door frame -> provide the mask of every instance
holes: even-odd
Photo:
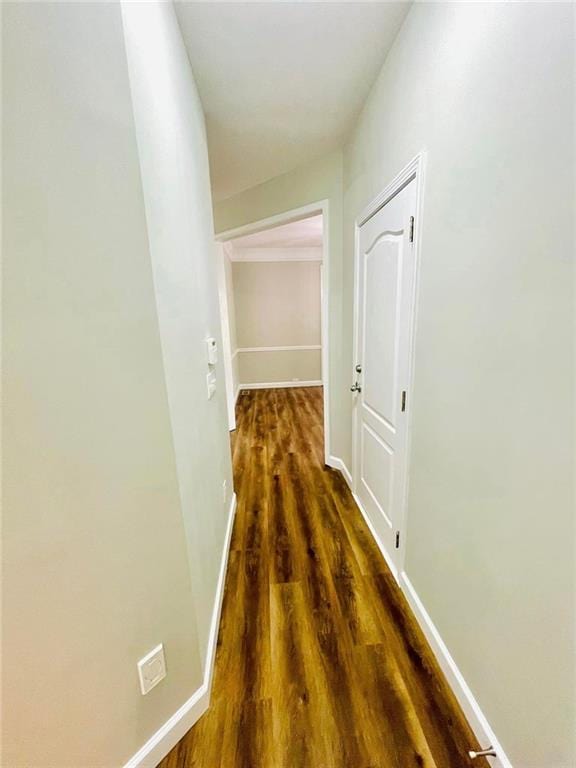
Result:
[[[231,347],[229,309],[227,293],[227,285],[225,263],[226,256],[226,244],[215,240],[215,254],[217,262],[217,274],[219,309],[221,325],[222,353],[224,372],[227,405],[228,425],[229,432],[236,429],[235,406],[237,395],[235,391],[233,369],[233,361],[235,353]]]
[[[416,200],[413,247],[414,267],[414,280],[409,335],[409,364],[407,388],[407,410],[406,443],[404,449],[404,460],[405,468],[402,495],[402,504],[399,516],[399,526],[401,541],[396,564],[375,531],[358,497],[359,480],[358,475],[358,442],[359,416],[355,401],[352,408],[352,489],[354,497],[389,567],[397,581],[404,569],[406,545],[407,515],[407,507],[410,471],[410,458],[413,418],[415,351],[415,344],[419,298],[421,235],[422,230],[423,196],[426,152],[422,150],[403,168],[381,192],[366,206],[355,220],[354,241],[354,298],[353,321],[353,353],[352,374],[355,378],[354,366],[357,365],[360,346],[360,323],[359,246],[361,226],[379,211],[409,183],[414,180],[416,185]]]
[[[323,390],[324,430],[324,463],[329,464],[331,440],[330,398],[330,304],[330,276],[331,256],[329,235],[330,231],[330,208],[328,198],[296,208],[287,210],[263,219],[257,220],[238,227],[217,233],[215,239],[217,243],[224,243],[242,236],[251,234],[320,214],[323,218],[323,233],[321,275],[321,374]]]

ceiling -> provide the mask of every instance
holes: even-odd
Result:
[[[206,117],[214,200],[224,199],[310,161],[339,147],[352,127],[409,7],[409,2],[321,2],[271,0],[264,2],[176,2],[177,13]]]
[[[322,247],[323,237],[322,214],[281,225],[276,227],[237,238],[232,241],[234,248],[246,249],[261,248],[313,248]]]

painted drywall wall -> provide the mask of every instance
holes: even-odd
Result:
[[[195,597],[189,566],[161,344],[119,5],[111,3],[8,3],[3,6],[3,493],[3,739],[2,766],[121,766],[188,698],[202,682],[202,663],[193,606]],[[136,662],[160,642],[164,643],[169,676],[144,698],[139,691]]]
[[[341,454],[345,448],[342,435],[343,419],[339,415],[346,406],[348,387],[341,387],[346,374],[342,369],[341,332],[342,263],[342,153],[337,151],[240,194],[214,204],[215,231],[220,233],[297,208],[326,199],[330,205],[327,228],[329,243],[329,321],[329,379],[339,384],[330,391],[330,405],[331,431],[330,440],[332,453]]]
[[[344,155],[345,215],[344,304],[345,358],[352,369],[353,221],[364,207],[418,151],[427,150],[416,354],[406,560],[406,571],[513,764],[522,768],[567,768],[576,764],[574,705],[574,543],[572,481],[574,467],[571,440],[574,388],[572,375],[574,206],[574,68],[573,7],[563,3],[424,3],[413,6],[367,102]],[[351,442],[348,431],[345,459],[349,467]],[[351,424],[347,406],[340,429]]]
[[[206,676],[208,636],[217,601],[217,582],[232,487],[222,365],[217,364],[218,391],[209,403],[206,394],[206,336],[220,337],[207,154],[202,112],[171,4],[91,4],[6,4],[3,9],[3,253],[4,257],[3,586],[3,766],[123,765],[200,687]],[[164,645],[169,676],[145,697],[140,694],[136,662],[161,641]]]
[[[281,351],[253,352],[243,352],[239,354],[239,364],[240,384],[241,388],[254,384],[258,385],[284,383],[294,383],[298,382],[319,384],[322,380],[321,373],[321,350],[283,350]]]
[[[236,319],[240,384],[294,381],[320,381],[322,377],[321,364],[321,262],[303,261],[236,262],[232,264],[233,289]],[[265,348],[318,346],[316,350],[271,350]],[[260,348],[258,352],[242,350]]]
[[[195,602],[202,659],[206,660],[208,638],[232,489],[232,479],[224,373],[221,353],[216,368],[217,388],[212,400],[208,400],[206,378],[208,372],[206,339],[214,335],[222,347],[207,148],[203,113],[172,3],[126,3],[122,4],[128,64],[135,119],[166,380],[183,513],[190,561],[193,569]]]

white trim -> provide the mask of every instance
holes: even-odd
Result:
[[[251,234],[275,227],[279,225],[289,223],[310,217],[315,214],[324,213],[323,206],[329,201],[323,200],[294,209],[293,209],[253,222],[216,234],[216,240],[222,242],[232,240],[245,235]]]
[[[209,707],[216,649],[231,537],[236,509],[236,495],[232,494],[229,511],[214,605],[209,636],[203,683],[195,692],[150,738],[125,764],[122,768],[155,768],[185,734],[198,720]]]
[[[513,768],[512,764],[507,756],[458,667],[404,570],[400,577],[400,584],[411,608],[444,674],[481,746],[485,748],[492,746],[497,753],[497,757],[491,759],[490,765],[494,768]]]
[[[338,457],[330,456],[327,465],[342,472],[354,499],[367,524],[374,539],[399,585],[443,673],[480,745],[484,748],[491,746],[497,753],[497,757],[490,763],[493,768],[513,768],[498,739],[440,635],[405,571],[401,571],[399,578],[395,567],[390,561],[358,498],[352,489],[352,477],[344,461]]]
[[[204,683],[207,687],[209,695],[211,690],[218,636],[227,569],[228,559],[233,527],[237,505],[237,498],[235,493],[232,493],[229,509],[224,540],[224,546],[222,554],[217,584],[215,605],[214,605],[207,649],[204,678]]]
[[[231,244],[230,253],[230,259],[233,263],[298,262],[322,262],[323,258],[322,246],[310,247],[297,247],[243,248],[235,247],[231,241],[227,241]]]
[[[354,269],[353,306],[353,366],[355,367],[359,362],[359,303],[360,299],[359,276],[359,226],[356,222],[354,230]],[[352,476],[351,490],[354,494],[356,487],[356,472],[357,458],[359,451],[357,406],[358,402],[356,395],[353,395],[351,414],[352,418],[352,454],[351,458],[352,464]],[[357,380],[355,369],[352,374],[352,380]]]
[[[260,383],[240,386],[242,388],[268,388],[292,386],[318,386],[323,384],[324,418],[324,446],[325,462],[330,455],[331,435],[330,402],[331,395],[330,388],[330,305],[331,301],[330,290],[330,267],[331,255],[329,234],[330,230],[330,208],[328,198],[294,209],[290,210],[216,234],[215,238],[217,242],[228,242],[239,237],[310,217],[315,214],[323,214],[323,228],[321,296],[321,358],[322,382],[276,383]]]
[[[407,412],[406,457],[403,497],[402,529],[403,545],[400,550],[399,571],[404,572],[408,522],[408,497],[410,485],[410,461],[412,441],[414,392],[416,356],[416,334],[418,325],[420,288],[422,224],[424,209],[424,198],[426,163],[426,153],[423,149],[411,162],[405,171],[413,167],[415,175],[416,187],[415,219],[414,223],[413,250],[415,267],[412,302],[412,312],[410,334],[409,366],[407,388],[408,408]]]
[[[231,353],[231,360],[232,360],[239,354],[237,353],[241,350],[238,348],[237,348]]]
[[[217,278],[222,348],[228,421],[228,427],[229,431],[235,430],[236,426],[233,396],[233,372],[232,363],[234,356],[231,351],[230,323],[228,302],[227,298],[228,292],[226,276],[225,260],[227,257],[225,244],[216,242],[215,246],[217,266]]]
[[[321,345],[296,345],[294,346],[285,346],[263,347],[255,347],[237,348],[234,354],[241,353],[268,352],[293,351],[304,351],[319,350],[323,349]]]
[[[321,377],[324,384],[323,393],[324,447],[324,457],[329,456],[331,447],[331,423],[330,414],[331,392],[330,369],[330,312],[331,298],[330,281],[331,259],[330,236],[330,218],[329,203],[327,199],[322,203],[323,225],[323,261],[321,267],[320,283],[321,299]]]
[[[339,471],[342,473],[347,483],[352,491],[352,477],[346,465],[343,460],[335,456],[330,455],[326,464],[330,467]]]
[[[313,380],[309,381],[295,381],[273,382],[263,382],[243,384],[239,385],[239,390],[262,389],[289,388],[322,386],[323,382],[320,380]]]
[[[406,547],[407,517],[407,505],[410,470],[410,457],[413,409],[411,405],[414,401],[415,344],[418,309],[420,262],[424,182],[426,154],[424,150],[415,156],[369,204],[356,219],[354,235],[354,299],[353,318],[354,366],[359,361],[359,331],[360,327],[359,314],[359,243],[360,227],[408,184],[414,179],[416,186],[415,214],[413,250],[414,266],[414,286],[412,299],[412,315],[409,332],[410,341],[407,389],[408,406],[407,413],[405,456],[405,467],[399,529],[401,533],[403,544],[396,554],[398,565],[392,568],[395,578],[404,567]],[[358,458],[359,454],[358,435],[358,414],[355,402],[352,413],[352,491],[356,499],[358,490]],[[393,558],[385,549],[377,536],[376,540],[389,565]],[[358,505],[370,525],[361,504]]]
[[[422,167],[425,155],[424,151],[420,151],[393,179],[366,207],[356,219],[356,226],[360,227],[379,210],[403,188],[413,178],[418,176],[421,172]]]
[[[139,751],[132,756],[124,766],[124,768],[155,768],[159,763],[203,714],[209,707],[209,694],[204,682],[197,690],[142,747]]]

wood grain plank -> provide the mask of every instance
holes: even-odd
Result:
[[[404,597],[390,573],[341,474],[324,466],[322,388],[242,391],[237,404],[237,428],[231,439],[237,505],[218,641],[210,709],[159,765],[159,768],[461,768],[488,768],[487,762],[469,761],[467,750],[478,746]]]

